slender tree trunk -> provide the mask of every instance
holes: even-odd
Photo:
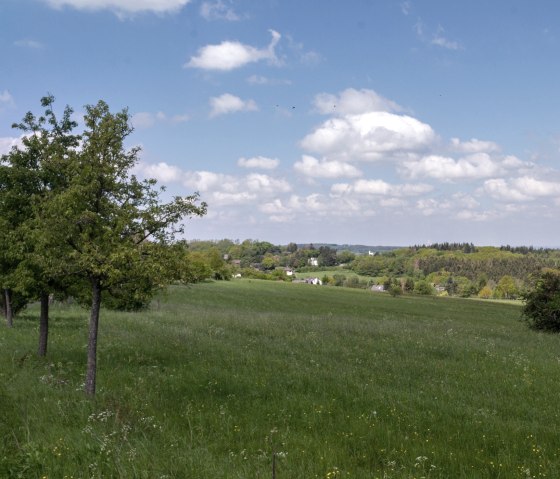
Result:
[[[38,355],[43,357],[46,356],[47,351],[48,335],[49,309],[49,294],[46,292],[42,292],[40,298],[40,313],[39,334],[39,338]]]
[[[9,327],[13,327],[13,313],[11,299],[11,290],[7,288],[4,291],[5,306],[7,325]]]
[[[92,302],[89,327],[88,352],[87,367],[85,387],[85,391],[87,395],[91,396],[95,395],[96,387],[96,360],[97,342],[99,318],[101,299],[101,283],[99,278],[92,278],[91,282],[92,288]]]

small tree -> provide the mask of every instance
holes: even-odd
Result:
[[[96,389],[97,339],[102,293],[106,292],[119,299],[123,291],[128,295],[139,292],[135,299],[124,306],[134,308],[146,301],[147,295],[170,279],[166,272],[167,255],[164,246],[172,240],[175,234],[182,231],[181,221],[185,216],[202,215],[207,211],[205,203],[198,204],[198,194],[174,198],[170,203],[162,204],[159,199],[159,191],[155,189],[155,180],[140,181],[130,172],[137,161],[139,149],[126,150],[123,143],[132,131],[127,110],[112,114],[106,102],[100,101],[95,105],[86,106],[85,127],[80,146],[67,152],[68,160],[62,165],[67,182],[63,190],[48,195],[38,209],[42,232],[43,248],[53,256],[59,255],[63,261],[52,263],[53,274],[60,273],[57,269],[64,268],[64,273],[73,275],[89,284],[90,313],[87,368],[85,390],[88,395],[94,395]]]
[[[546,271],[539,277],[533,290],[524,295],[525,304],[522,311],[522,319],[525,320],[532,329],[541,330],[551,332],[560,332],[560,271]]]

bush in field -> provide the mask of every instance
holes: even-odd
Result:
[[[488,286],[485,286],[479,291],[478,296],[479,298],[484,299],[488,299],[492,297],[493,293],[493,291],[491,287],[487,285]]]
[[[434,289],[429,282],[428,282],[424,280],[420,280],[415,283],[414,289],[414,293],[424,295],[430,295],[434,294]]]
[[[397,284],[393,284],[389,287],[388,291],[391,296],[394,297],[398,296],[403,294],[402,288],[398,285]]]
[[[531,328],[551,332],[560,332],[560,271],[547,271],[542,274],[537,281],[534,289],[524,295],[525,303],[522,313],[522,317],[528,324]]]

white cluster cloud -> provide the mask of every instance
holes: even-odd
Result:
[[[352,178],[362,176],[362,172],[352,165],[348,163],[339,161],[331,161],[324,159],[320,160],[308,155],[303,155],[300,161],[294,164],[294,169],[299,173],[305,176],[315,178],[336,178],[345,177]]]
[[[344,183],[332,184],[331,191],[332,196],[338,196],[351,194],[375,196],[387,196],[400,197],[417,196],[433,191],[433,186],[426,184],[392,184],[380,179],[359,179],[352,184]]]
[[[247,158],[243,157],[239,158],[237,163],[239,167],[248,168],[260,169],[271,170],[277,168],[280,162],[279,160],[262,156],[257,156],[255,157]]]
[[[434,132],[430,126],[416,119],[406,115],[399,115],[384,111],[370,111],[365,113],[348,115],[327,120],[301,141],[301,146],[306,150],[344,161],[358,160],[373,161],[386,159],[410,152],[421,151],[428,148],[434,141],[436,137]]]
[[[357,90],[350,88],[343,91],[338,95],[323,93],[317,95],[314,100],[314,104],[317,111],[323,114],[334,115],[348,115],[359,114],[376,111],[397,112],[403,110],[400,106],[394,102],[383,97],[372,90],[366,89]]]
[[[153,178],[164,184],[173,184],[185,187],[192,191],[197,191],[204,195],[204,199],[213,205],[246,204],[253,201],[260,204],[277,195],[291,192],[292,186],[287,180],[260,173],[250,173],[246,175],[230,175],[208,171],[184,171],[179,167],[162,162],[154,164],[142,162],[135,167],[135,174],[148,178]]]
[[[462,141],[458,138],[451,138],[451,149],[457,152],[470,154],[475,153],[495,153],[500,151],[500,147],[495,142],[479,140],[475,138],[468,141]]]
[[[316,96],[314,100],[315,111],[332,116],[302,139],[300,145],[305,150],[323,155],[329,160],[346,161],[346,162],[359,161],[393,160],[409,154],[426,151],[436,140],[436,135],[430,126],[410,116],[397,113],[403,110],[398,104],[381,96],[373,90],[348,88],[337,95],[322,93]]]
[[[13,147],[16,146],[20,147],[23,145],[22,142],[22,137],[0,137],[0,155],[6,154],[10,152]]]
[[[527,176],[509,179],[499,178],[494,178],[485,181],[480,191],[498,200],[519,202],[530,201],[540,198],[555,197],[560,199],[560,182],[547,181]]]
[[[401,174],[411,178],[424,177],[432,178],[444,181],[452,180],[488,178],[502,173],[516,164],[513,158],[509,157],[502,159],[497,159],[492,157],[486,153],[478,153],[463,157],[457,160],[447,157],[436,155],[430,155],[423,157],[419,160],[410,160],[404,161],[400,167]]]
[[[244,100],[234,95],[226,93],[216,97],[212,97],[210,100],[211,111],[210,112],[210,117],[214,117],[231,113],[247,111],[257,111],[258,107],[255,101],[250,99],[248,100]]]
[[[165,13],[174,12],[178,11],[190,2],[190,0],[42,0],[52,7],[56,8],[69,7],[81,10],[98,10],[107,9],[113,11],[118,14],[132,14],[144,12]]]
[[[270,44],[265,48],[261,49],[235,41],[225,41],[216,45],[207,45],[199,49],[198,54],[190,59],[184,66],[185,67],[207,70],[228,71],[236,69],[251,63],[267,60],[273,63],[278,61],[275,52],[275,48],[282,36],[276,31],[270,30],[272,37]]]
[[[314,111],[329,116],[299,142],[304,154],[292,164],[297,179],[293,184],[275,171],[280,163],[278,159],[265,156],[238,157],[237,166],[244,169],[265,170],[266,174],[239,170],[242,174],[223,174],[210,171],[185,171],[165,163],[142,166],[144,174],[192,191],[199,191],[214,213],[210,217],[238,224],[241,217],[245,224],[273,223],[310,224],[319,225],[328,217],[336,217],[344,221],[359,221],[365,224],[370,216],[400,218],[421,223],[430,217],[459,224],[463,222],[479,223],[500,220],[509,215],[539,211],[544,214],[560,204],[560,173],[503,153],[496,142],[474,138],[442,140],[429,125],[404,112],[402,107],[371,90],[349,88],[335,95],[323,93],[314,97]],[[255,102],[227,93],[210,99],[211,116],[258,109]],[[144,119],[147,123],[158,118],[149,115]]]
[[[153,126],[157,123],[161,123],[162,122],[175,124],[176,123],[181,123],[189,120],[189,116],[185,114],[179,115],[175,115],[169,116],[163,112],[160,111],[155,114],[150,112],[139,112],[134,114],[131,119],[132,125],[136,128],[149,128]]]

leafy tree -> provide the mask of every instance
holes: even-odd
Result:
[[[178,279],[184,283],[197,283],[212,277],[212,269],[211,269],[207,259],[203,252],[197,251],[192,252],[188,251],[181,256],[179,260],[178,273]]]
[[[319,249],[318,262],[319,266],[333,266],[337,264],[337,255],[336,250],[331,248],[327,246],[321,246]]]
[[[478,296],[480,298],[485,299],[489,299],[492,297],[493,293],[493,291],[491,287],[487,285],[486,285],[479,291]]]
[[[504,275],[499,281],[494,291],[495,297],[502,299],[515,299],[518,294],[518,290],[517,286],[513,277],[509,275]]]
[[[291,242],[287,245],[287,251],[290,253],[295,253],[298,249],[297,243]]]
[[[43,251],[38,251],[37,228],[35,206],[41,203],[47,195],[64,188],[66,180],[61,166],[67,159],[67,151],[77,147],[80,137],[71,132],[78,125],[71,119],[72,109],[67,106],[59,120],[53,110],[54,97],[50,95],[41,99],[41,104],[45,111],[43,116],[37,117],[30,112],[26,114],[21,122],[11,125],[24,133],[21,147],[14,147],[9,154],[4,156],[0,168],[0,212],[2,227],[0,254],[6,289],[4,294],[7,315],[25,304],[26,300],[36,298],[41,300],[38,355],[44,356],[47,350],[49,293],[63,288],[63,278],[49,275],[46,266],[48,259]]]
[[[533,290],[528,292],[524,297],[525,303],[522,312],[522,317],[528,324],[533,329],[551,332],[560,332],[560,271],[545,271],[538,279]]]
[[[100,101],[95,105],[86,105],[85,127],[80,148],[67,151],[68,159],[62,167],[68,183],[62,191],[56,191],[46,197],[39,208],[43,246],[47,251],[56,252],[65,261],[52,264],[52,272],[59,273],[61,268],[89,283],[90,320],[89,324],[88,355],[85,390],[88,395],[95,395],[96,379],[97,340],[102,293],[125,283],[130,275],[147,279],[153,287],[168,279],[162,268],[162,249],[152,247],[152,243],[163,246],[173,240],[174,234],[182,231],[181,220],[185,216],[206,214],[206,203],[199,203],[198,194],[185,197],[175,197],[170,203],[161,203],[159,199],[160,190],[155,189],[155,180],[139,181],[130,171],[137,161],[139,149],[126,150],[123,143],[132,131],[127,110],[112,114],[106,102]]]
[[[348,250],[342,250],[337,252],[337,263],[340,264],[348,264],[352,262],[356,257],[356,254]]]

